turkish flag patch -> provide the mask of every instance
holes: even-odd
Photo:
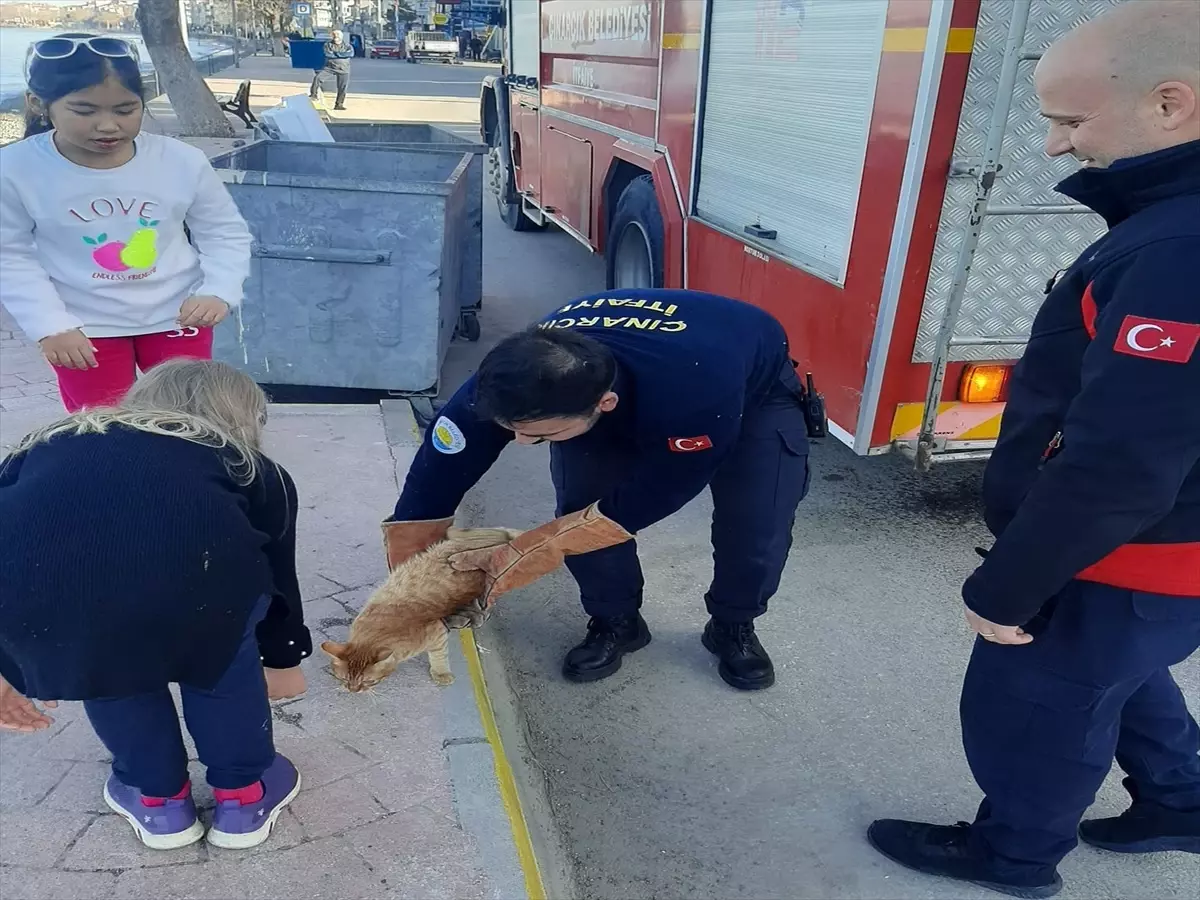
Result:
[[[713,445],[711,438],[703,434],[702,436],[681,438],[677,437],[668,439],[668,446],[670,451],[682,453],[701,451],[711,449]]]
[[[1174,322],[1127,315],[1122,324],[1114,348],[1118,353],[1176,363],[1188,363],[1200,342],[1200,324]]]

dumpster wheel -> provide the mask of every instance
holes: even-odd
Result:
[[[408,398],[417,426],[423,430],[428,429],[433,423],[436,417],[436,412],[432,397],[412,396]]]
[[[473,343],[479,341],[481,334],[481,328],[477,313],[473,310],[465,311],[460,315],[460,320],[457,335],[469,342]]]

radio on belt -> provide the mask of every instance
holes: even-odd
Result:
[[[827,437],[828,433],[826,408],[823,395],[815,391],[813,373],[806,373],[804,393],[802,397],[803,414],[806,422],[807,433],[810,439],[819,439]]]

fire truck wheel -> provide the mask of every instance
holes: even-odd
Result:
[[[508,193],[514,196],[512,167],[505,154],[498,128],[493,128],[488,160],[488,178],[494,180],[492,190],[496,197],[499,215],[509,229],[519,232],[540,231],[545,229],[545,224],[540,225],[532,220],[522,212],[519,199],[516,203],[509,203],[501,193],[501,186],[507,185]]]
[[[648,174],[633,179],[622,192],[612,218],[606,252],[607,289],[636,288],[661,288],[664,282],[663,263],[664,226],[652,177]]]

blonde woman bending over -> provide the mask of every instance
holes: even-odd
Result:
[[[184,716],[217,801],[208,841],[221,848],[248,848],[266,840],[279,814],[300,790],[296,768],[273,748],[269,699],[297,695],[306,689],[298,664],[311,653],[295,568],[296,490],[288,473],[260,452],[267,400],[253,380],[220,362],[191,360],[166,362],[147,373],[117,407],[82,411],[27,436],[0,466],[0,728],[34,732],[52,721],[33,702],[83,701],[90,723],[113,756],[112,774],[103,789],[106,804],[129,821],[140,840],[152,849],[172,849],[199,841],[205,834],[192,799],[185,748],[168,683],[179,683]]]

